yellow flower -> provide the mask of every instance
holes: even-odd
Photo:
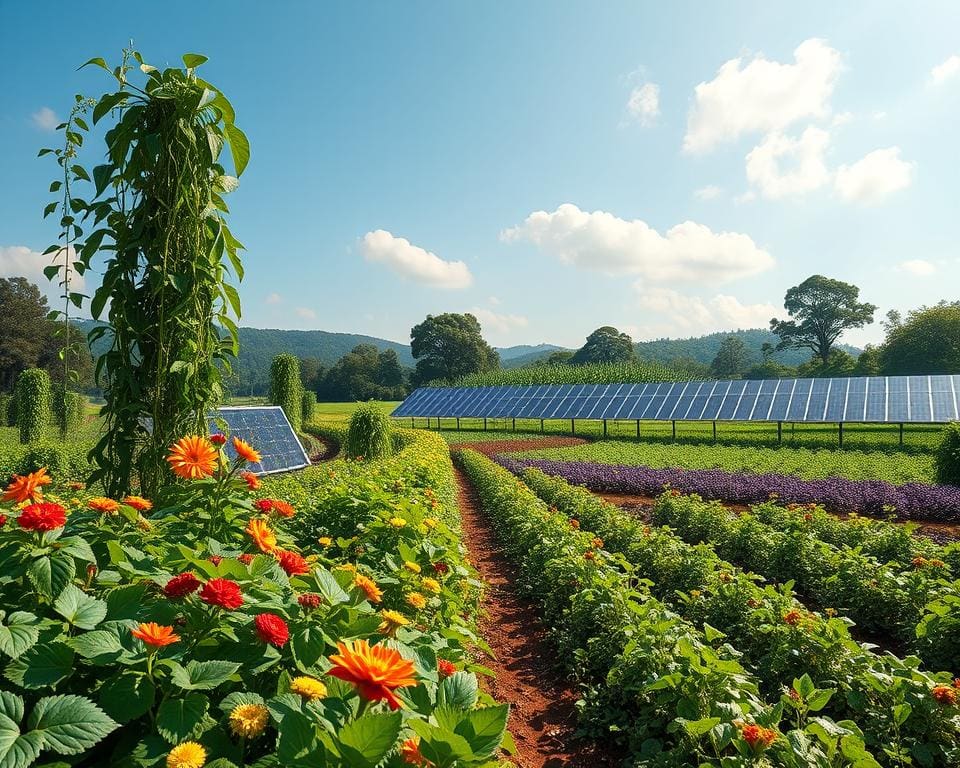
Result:
[[[435,594],[439,594],[441,591],[441,586],[437,580],[430,578],[424,578],[421,583],[424,589]]]
[[[335,566],[334,570],[342,570],[349,571],[355,573],[358,571],[355,565],[351,563],[345,563],[341,565]]]
[[[407,522],[405,519],[398,517],[394,517],[389,520],[390,525],[398,529],[406,526]]]
[[[438,520],[434,518],[428,517],[423,520],[423,523],[427,528],[432,529],[436,528],[438,524]]]
[[[419,592],[413,592],[406,596],[406,601],[409,605],[418,610],[423,609],[426,605],[427,602],[425,597]]]
[[[243,704],[235,707],[229,715],[229,723],[231,731],[235,736],[249,739],[253,739],[261,735],[265,730],[269,720],[269,712],[263,704]]]
[[[166,761],[167,768],[201,768],[205,765],[207,756],[206,751],[199,743],[189,741],[181,744],[173,748],[168,754]]]
[[[323,536],[318,538],[318,542],[320,546],[325,547],[329,547],[332,543],[332,538],[327,536]]]
[[[292,679],[290,685],[290,691],[306,699],[313,700],[324,698],[327,694],[327,688],[324,683],[314,678],[307,676],[299,676]]]
[[[381,633],[392,637],[400,627],[406,626],[410,624],[409,620],[399,612],[387,609],[382,611],[380,615],[383,620],[378,628]]]
[[[421,566],[416,563],[409,561],[404,561],[404,568],[413,573],[417,574],[421,573]]]

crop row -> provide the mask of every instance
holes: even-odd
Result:
[[[807,673],[817,687],[836,691],[821,709],[838,720],[853,719],[863,728],[868,746],[884,764],[954,765],[960,757],[960,735],[957,706],[943,706],[938,698],[940,688],[950,685],[951,677],[945,673],[931,674],[920,669],[918,658],[900,659],[891,654],[878,655],[852,639],[846,619],[808,611],[798,602],[789,586],[758,585],[760,578],[723,561],[709,544],[689,545],[668,528],[646,526],[643,521],[584,490],[531,468],[523,473],[523,480],[541,499],[601,537],[607,550],[622,554],[634,569],[635,576],[649,581],[653,593],[693,623],[719,633],[742,654],[743,665],[762,681],[761,691],[767,695],[789,688],[792,680]]]
[[[831,511],[845,513],[853,512],[885,518],[895,514],[898,518],[960,523],[960,487],[912,483],[896,486],[883,481],[837,479],[803,480],[789,475],[775,474],[758,475],[717,470],[654,469],[646,467],[499,457],[502,466],[518,472],[527,467],[537,467],[548,474],[562,477],[574,484],[585,486],[595,491],[656,496],[668,488],[695,494],[707,499],[743,504],[759,503],[774,497],[785,503],[821,504]]]
[[[752,764],[764,750],[767,764],[782,766],[877,765],[864,748],[860,729],[850,721],[835,722],[819,715],[835,691],[818,689],[801,669],[785,688],[769,691],[778,705],[765,705],[759,696],[759,677],[739,664],[739,653],[710,625],[699,629],[651,594],[650,587],[622,556],[612,556],[593,532],[543,503],[520,481],[479,453],[467,449],[458,454],[459,462],[471,480],[509,558],[519,567],[518,585],[538,603],[563,665],[584,687],[584,728],[595,737],[620,739],[632,750],[634,765]],[[781,634],[777,611],[769,611],[757,630]],[[771,589],[769,600],[784,605],[784,598]],[[782,717],[785,729],[795,728],[782,735],[776,729]],[[909,731],[916,723],[906,716]]]
[[[684,445],[616,440],[610,440],[569,447],[540,449],[524,453],[521,457],[562,461],[580,461],[614,465],[644,466],[653,468],[718,469],[733,472],[762,473],[775,472],[807,479],[842,477],[853,480],[881,479],[894,484],[912,482],[932,482],[934,477],[933,458],[926,455],[897,454],[895,460],[889,453],[848,450],[814,450],[803,448],[742,447],[718,445]]]

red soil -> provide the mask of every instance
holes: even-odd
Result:
[[[518,753],[511,759],[522,768],[599,768],[616,765],[618,761],[595,744],[575,742],[573,736],[577,726],[575,704],[578,697],[574,685],[558,676],[555,654],[533,603],[518,594],[514,587],[517,572],[501,551],[495,535],[482,512],[474,490],[463,473],[456,469],[463,538],[472,561],[487,585],[479,631],[496,656],[483,662],[496,673],[488,692],[498,700],[510,703],[511,711],[508,727],[516,743]],[[494,452],[504,449],[501,441]]]

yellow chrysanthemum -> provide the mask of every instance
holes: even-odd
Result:
[[[406,601],[409,605],[418,610],[422,609],[426,606],[427,602],[426,598],[420,592],[412,592],[406,596]]]
[[[407,618],[397,611],[387,609],[380,612],[382,621],[378,628],[381,633],[393,637],[399,628],[409,625],[410,621]]]
[[[441,586],[439,582],[434,579],[430,578],[424,578],[421,583],[422,587],[426,590],[435,594],[439,594],[441,591]]]
[[[406,526],[407,522],[405,519],[398,517],[394,517],[389,520],[390,525],[398,529]]]
[[[332,538],[327,536],[323,536],[318,538],[318,542],[320,546],[325,547],[329,547],[332,543]]]
[[[269,712],[263,704],[242,704],[234,708],[229,715],[229,723],[231,731],[235,736],[250,739],[256,738],[264,732],[269,720]]]
[[[408,561],[404,561],[404,568],[413,573],[417,574],[421,573],[421,566],[414,562]]]
[[[168,754],[166,761],[167,768],[201,768],[205,765],[207,756],[206,751],[198,742],[187,741],[173,748]]]
[[[307,676],[299,676],[292,679],[290,685],[290,691],[306,699],[315,700],[326,697],[327,693],[327,688],[324,683],[314,678]]]
[[[429,529],[433,529],[437,527],[439,523],[435,518],[428,517],[423,520],[423,524]]]

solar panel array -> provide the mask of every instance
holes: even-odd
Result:
[[[700,420],[886,423],[914,422],[943,423],[957,419],[960,375],[709,381],[666,383],[503,386],[463,388],[419,388],[391,413],[395,417],[432,417],[643,420]]]
[[[302,468],[310,465],[310,460],[280,406],[254,406],[250,407],[225,407],[218,409],[216,416],[210,419],[211,434],[223,431],[249,442],[261,455],[262,461],[258,464],[249,465],[249,469],[256,474],[266,474]],[[237,457],[229,439],[224,447],[232,460]]]

